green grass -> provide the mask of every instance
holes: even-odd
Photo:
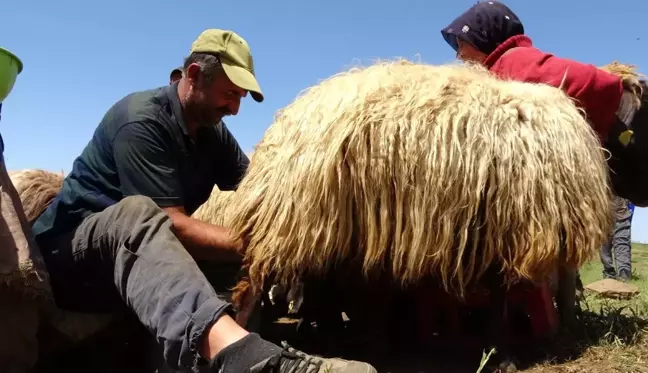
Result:
[[[629,300],[620,300],[604,299],[592,294],[587,294],[581,302],[580,327],[576,331],[560,336],[548,349],[548,360],[526,371],[530,373],[567,372],[571,373],[636,372],[648,372],[648,244],[632,244],[632,277],[630,283],[637,285],[641,294]],[[598,256],[579,271],[584,285],[603,279],[602,266]]]
[[[596,297],[587,297],[586,302],[591,308],[596,305],[613,306],[631,308],[637,311],[645,312],[645,317],[648,312],[648,244],[638,244],[636,243],[632,245],[632,277],[630,283],[638,286],[640,290],[640,294],[631,300],[627,301],[621,301],[597,299]],[[598,257],[584,266],[580,271],[581,279],[584,285],[597,281],[602,279],[602,265]]]

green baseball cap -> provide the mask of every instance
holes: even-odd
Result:
[[[250,92],[251,95],[255,101],[262,102],[264,97],[260,87],[255,77],[254,71],[253,60],[248,43],[240,36],[233,31],[217,29],[209,29],[202,32],[193,43],[190,52],[209,53],[218,55],[224,70],[229,79],[237,86]]]

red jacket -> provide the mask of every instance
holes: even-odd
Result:
[[[584,64],[571,60],[557,57],[543,52],[532,46],[532,40],[523,34],[509,38],[487,57],[485,64],[493,73],[502,78],[528,82],[544,83],[555,87],[559,87],[564,78],[563,88],[569,96],[577,100],[576,102],[585,112],[589,121],[602,140],[607,138],[608,132],[615,119],[615,115],[620,102],[623,90],[621,80],[616,76],[599,69],[590,64]]]

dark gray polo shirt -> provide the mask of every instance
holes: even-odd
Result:
[[[33,229],[36,236],[64,233],[73,230],[86,217],[116,203],[126,196],[137,195],[148,196],[161,207],[183,206],[189,215],[207,200],[215,184],[222,190],[234,190],[246,172],[249,161],[236,140],[223,122],[200,129],[195,141],[190,139],[182,115],[182,109],[177,92],[177,83],[168,86],[131,94],[120,100],[109,109],[82,153],[74,162],[72,171],[65,179],[61,191],[51,205],[34,223]]]

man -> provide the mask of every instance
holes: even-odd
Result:
[[[441,31],[444,38],[462,60],[482,64],[495,74],[503,78],[528,82],[543,83],[561,88],[583,108],[587,118],[605,146],[613,154],[609,161],[612,184],[616,194],[631,201],[638,206],[648,206],[648,122],[648,92],[644,92],[641,108],[637,110],[633,95],[625,91],[621,79],[592,65],[561,58],[541,51],[534,47],[530,38],[524,35],[524,28],[520,20],[508,7],[497,1],[485,1],[475,4]]]
[[[173,369],[193,368],[200,371],[227,372],[293,372],[300,370],[311,372],[376,372],[369,364],[332,359],[320,359],[289,349],[283,349],[240,327],[231,317],[231,306],[219,298],[193,259],[237,261],[241,243],[231,240],[227,230],[189,217],[209,196],[215,184],[222,190],[234,190],[245,172],[249,161],[221,119],[238,113],[240,100],[249,93],[257,103],[265,99],[254,75],[253,60],[247,42],[233,31],[211,29],[203,32],[193,44],[180,81],[169,86],[128,95],[110,108],[65,180],[59,196],[33,225],[50,273],[54,296],[59,307],[80,311],[105,311],[127,305],[162,345],[165,362]]]
[[[172,70],[170,74],[170,81],[169,83],[170,85],[178,81],[182,78],[182,69],[180,68],[176,68]]]
[[[609,240],[601,248],[600,256],[603,267],[603,277],[606,278],[616,279],[625,282],[629,281],[631,277],[631,223],[634,211],[634,206],[625,199],[616,196],[614,200],[616,220],[613,233]],[[616,262],[616,269],[614,263],[614,262]]]

